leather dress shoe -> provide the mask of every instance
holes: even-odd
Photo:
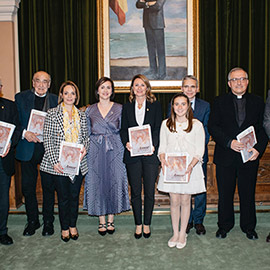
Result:
[[[218,229],[218,231],[216,233],[216,237],[221,239],[222,237],[222,239],[226,238],[227,234],[227,232],[223,229]]]
[[[50,236],[54,234],[54,227],[52,222],[45,222],[43,226],[42,235],[45,236]]]
[[[270,232],[266,239],[266,242],[270,242]]]
[[[39,221],[30,221],[32,222],[28,222],[24,230],[23,235],[26,236],[30,236],[34,235],[36,230],[39,228],[40,228],[40,224]]]
[[[255,230],[249,230],[245,232],[248,239],[253,240],[254,240],[258,239],[258,236]]]
[[[9,245],[13,244],[13,241],[11,237],[6,234],[2,235],[0,235],[0,243],[4,245]]]
[[[196,233],[199,235],[205,235],[206,232],[205,228],[203,224],[195,224]]]
[[[187,235],[193,227],[193,222],[189,223],[188,223],[186,230]]]

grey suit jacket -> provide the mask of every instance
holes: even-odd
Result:
[[[266,132],[269,138],[270,138],[270,90],[268,90],[268,96],[266,102],[264,116],[264,120],[263,124]]]
[[[57,107],[49,110],[45,119],[44,125],[43,136],[45,152],[43,159],[40,166],[40,170],[51,174],[58,175],[69,176],[65,174],[60,174],[55,171],[54,170],[53,166],[59,162],[59,158],[60,148],[61,142],[65,140],[64,130],[63,123],[63,112],[60,104]],[[78,143],[83,144],[87,152],[88,151],[89,145],[89,140],[87,127],[86,116],[84,112],[78,110],[80,118],[80,122],[81,128],[79,134]],[[86,156],[81,160],[80,169],[83,176],[88,172],[87,161]]]

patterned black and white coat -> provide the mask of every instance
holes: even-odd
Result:
[[[57,173],[54,169],[54,165],[59,162],[59,155],[61,142],[65,140],[64,130],[63,123],[63,112],[61,104],[56,107],[49,110],[45,119],[43,132],[43,136],[45,152],[43,159],[40,166],[40,170],[52,174],[57,175],[68,176],[67,174],[63,174]],[[83,144],[87,152],[89,147],[89,139],[85,112],[83,112],[76,108],[78,111],[80,119],[80,128],[78,140],[78,144]],[[80,164],[80,170],[83,176],[88,172],[87,161],[86,154]]]

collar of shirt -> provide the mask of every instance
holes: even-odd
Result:
[[[41,98],[46,96],[48,94],[46,93],[43,95],[39,95],[38,93],[34,92],[36,96],[41,97]]]

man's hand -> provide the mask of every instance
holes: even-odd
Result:
[[[147,3],[149,4],[147,5],[152,6],[156,4],[156,1],[151,1]]]
[[[32,142],[36,143],[39,142],[40,144],[40,141],[37,136],[41,134],[30,132],[32,131],[26,131],[24,135],[24,137],[28,142]]]
[[[237,141],[238,140],[233,140],[231,143],[231,149],[237,152],[239,152],[244,149],[245,145],[244,144]]]
[[[253,161],[257,159],[259,155],[259,152],[254,148],[252,148],[248,150],[248,152],[252,152],[252,156],[247,160],[249,161]]]

